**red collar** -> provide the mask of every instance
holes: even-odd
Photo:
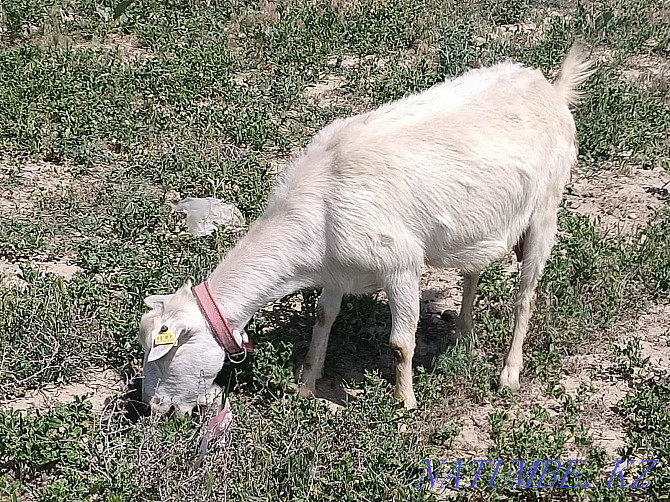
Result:
[[[219,343],[225,350],[229,356],[234,355],[245,354],[253,350],[251,340],[241,345],[238,344],[226,320],[213,297],[211,290],[207,281],[203,282],[193,287],[192,290],[198,304],[203,315],[210,326],[215,337]]]

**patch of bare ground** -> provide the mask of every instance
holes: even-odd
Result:
[[[45,262],[33,262],[33,266],[45,272],[54,274],[63,278],[68,281],[83,270],[79,267],[69,262],[67,258],[66,258]]]
[[[494,445],[490,436],[491,430],[489,415],[495,409],[492,403],[484,402],[479,404],[467,403],[460,404],[457,408],[448,412],[449,419],[459,422],[460,431],[451,444],[447,455],[453,458],[468,458],[478,454],[485,454],[488,448]],[[545,394],[543,387],[538,381],[522,377],[521,388],[515,395],[514,403],[505,409],[508,416],[507,421],[521,421],[529,417],[533,406],[537,406],[545,410],[551,419],[558,416],[562,412],[563,406],[558,400]]]
[[[624,419],[617,412],[617,404],[628,394],[633,391],[636,383],[642,378],[649,378],[662,373],[667,373],[670,368],[670,305],[655,306],[637,319],[622,322],[603,332],[594,334],[589,341],[584,344],[582,353],[565,358],[564,363],[566,371],[560,382],[569,396],[576,397],[580,388],[586,392],[580,407],[580,422],[588,429],[588,434],[594,445],[603,449],[612,458],[616,457],[618,449],[624,446],[626,426]],[[485,453],[491,445],[489,415],[494,408],[490,403],[475,404],[471,403],[446,412],[447,420],[459,423],[460,431],[442,458],[471,458],[475,455]],[[538,381],[524,380],[512,406],[505,410],[510,420],[527,418],[533,405],[546,410],[551,420],[563,412],[563,405],[556,399],[545,394],[543,387]],[[650,358],[646,369],[627,381],[618,370],[618,362],[607,348],[610,339],[623,346],[634,337],[639,338],[642,356]],[[584,458],[585,450],[570,441],[565,445],[565,454],[575,458]]]
[[[537,16],[536,20],[511,24],[506,24],[494,26],[492,30],[488,27],[485,31],[475,38],[475,42],[479,45],[483,45],[487,39],[492,39],[501,42],[509,42],[520,43],[525,46],[533,46],[539,43],[543,39],[545,34],[550,28],[553,21],[554,17],[560,15],[556,10],[549,12],[543,12],[541,16]]]
[[[164,198],[167,203],[174,205],[182,199],[182,196],[178,190],[174,189],[165,190],[161,187],[151,183],[148,183],[142,187],[145,193],[149,196],[153,198],[158,199]]]
[[[459,433],[453,440],[449,448],[448,455],[455,459],[462,458],[477,458],[477,455],[485,454],[488,449],[493,443],[490,437],[491,431],[491,426],[489,420],[489,415],[494,409],[491,403],[486,402],[481,404],[468,406],[458,409]]]
[[[70,280],[75,276],[82,272],[81,268],[71,262],[70,258],[66,256],[50,260],[31,259],[29,260],[23,259],[13,262],[0,258],[0,286],[17,286],[22,287],[26,284],[22,276],[21,263],[26,263],[40,271],[53,274],[60,277],[66,281]]]
[[[670,305],[658,305],[642,316],[638,319],[635,325],[636,332],[640,338],[642,356],[650,358],[647,369],[652,374],[670,371]]]
[[[626,62],[627,67],[622,72],[622,76],[627,80],[644,88],[655,90],[667,90],[670,85],[670,59],[655,55],[637,55],[629,58]]]
[[[69,166],[42,161],[32,161],[20,166],[10,164],[0,160],[0,216],[5,216],[10,218],[18,216],[31,216],[35,214],[38,200],[47,195],[64,195],[73,180],[73,175]]]
[[[79,174],[70,164],[60,164],[44,161],[30,161],[24,164],[10,163],[0,159],[0,217],[27,222],[39,219],[43,224],[56,223],[63,223],[60,213],[49,209],[53,202],[71,198],[80,199],[90,199],[98,188],[104,183],[105,176],[110,166],[96,166],[87,174]],[[49,237],[49,242],[56,242],[64,235],[60,233]],[[75,238],[82,235],[75,231],[68,235]]]
[[[133,35],[111,33],[102,38],[94,37],[89,40],[70,40],[64,47],[70,50],[91,50],[95,51],[103,50],[116,53],[121,61],[125,63],[145,62],[155,57],[152,51]]]
[[[360,63],[359,58],[351,55],[345,54],[333,56],[329,58],[327,63],[329,67],[335,68],[354,69],[359,67]]]
[[[443,269],[427,268],[422,275],[421,280],[421,290],[422,300],[421,304],[422,314],[433,315],[440,316],[444,311],[449,311],[455,314],[460,310],[462,288],[459,283],[461,277],[457,270],[449,269]]]
[[[114,397],[121,395],[127,388],[127,382],[113,370],[94,367],[82,373],[79,382],[65,385],[50,384],[38,390],[30,391],[21,397],[8,400],[0,401],[0,409],[6,409],[22,411],[35,410],[41,411],[50,409],[60,404],[72,403],[76,398],[85,398],[91,401],[93,412],[100,413],[109,410],[114,406]]]
[[[104,49],[117,52],[118,56],[122,61],[127,63],[136,62],[143,62],[153,58],[154,54],[150,49],[135,37],[129,34],[110,34],[100,43],[100,47]]]
[[[422,275],[421,281],[422,300],[421,307],[422,314],[427,315],[441,316],[445,314],[452,316],[457,316],[460,309],[462,297],[462,287],[460,283],[461,277],[460,272],[454,269],[441,269],[428,267]],[[519,265],[514,256],[514,253],[509,253],[499,261],[502,265],[505,272],[509,273],[518,272]]]
[[[466,401],[460,402],[451,409],[446,410],[437,408],[433,413],[437,414],[442,423],[457,423],[460,430],[458,434],[447,447],[445,451],[435,457],[449,460],[487,458],[488,450],[494,446],[494,442],[491,436],[492,429],[489,417],[492,412],[499,408],[488,401],[477,404]],[[533,406],[538,406],[547,412],[551,420],[556,419],[563,410],[561,403],[557,400],[546,395],[541,384],[535,380],[522,380],[522,387],[515,397],[514,403],[504,409],[507,415],[506,423],[521,422],[531,417]],[[432,490],[440,500],[456,497],[459,493],[453,489],[445,487],[440,490],[437,484]],[[573,458],[585,458],[581,455]]]
[[[491,403],[486,402],[478,404],[474,404],[470,402],[458,403],[458,409],[448,410],[440,410],[441,406],[431,411],[433,415],[426,418],[425,422],[438,420],[442,423],[458,422],[459,434],[447,444],[445,451],[435,456],[441,460],[446,460],[445,469],[451,468],[457,460],[487,458],[487,450],[493,446],[489,416],[494,409]],[[428,489],[440,500],[455,498],[460,494],[458,490],[450,486],[447,479],[442,487],[442,477],[448,474],[448,470],[439,475],[440,483],[433,486],[428,485]]]
[[[566,373],[560,381],[568,394],[575,396],[580,387],[592,390],[583,405],[581,415],[582,422],[588,426],[589,434],[595,445],[604,449],[611,457],[615,457],[617,449],[625,445],[625,421],[616,411],[617,403],[627,395],[642,378],[653,378],[661,374],[666,374],[670,368],[670,347],[668,343],[670,336],[670,305],[655,305],[640,317],[622,322],[603,332],[595,334],[584,347],[584,352],[567,358],[565,362]],[[623,377],[616,358],[606,349],[611,340],[620,346],[624,346],[635,338],[639,338],[642,358],[650,358],[647,366],[627,379]]]
[[[13,263],[3,259],[0,259],[0,286],[8,287],[13,286],[21,286],[25,283],[21,278],[21,270],[18,264]]]
[[[589,56],[589,60],[596,66],[603,64],[611,64],[615,60],[615,56],[613,52],[609,47],[601,46],[596,46],[591,49]]]
[[[616,450],[625,445],[625,425],[622,419],[616,412],[616,404],[631,390],[628,383],[618,378],[612,371],[614,363],[606,349],[606,345],[595,347],[592,341],[589,345],[589,353],[580,354],[568,357],[564,362],[567,374],[561,378],[561,383],[569,396],[575,397],[580,389],[589,389],[589,393],[580,407],[580,419],[588,428],[588,434],[594,445],[605,450],[610,457],[616,456]]]
[[[629,174],[618,173],[607,170],[601,170],[597,172],[578,172],[571,184],[569,192],[566,196],[566,206],[572,210],[585,215],[597,223],[602,230],[624,233],[632,233],[637,229],[645,226],[650,215],[661,207],[667,198],[670,185],[670,176],[663,168],[656,168],[651,170],[635,169]]]
[[[342,104],[346,102],[345,98],[342,94],[340,89],[344,84],[343,79],[336,75],[331,74],[325,79],[307,87],[306,91],[307,101],[310,104],[326,107],[337,104]]]
[[[154,57],[153,52],[136,37],[130,34],[111,33],[101,38],[93,35],[90,40],[82,40],[68,34],[62,21],[72,21],[73,17],[64,13],[52,12],[51,16],[46,19],[43,26],[28,24],[23,27],[20,32],[10,37],[7,33],[3,33],[0,22],[0,44],[7,46],[15,46],[27,42],[35,45],[66,50],[104,50],[117,53],[120,60],[125,63],[141,62],[146,61]]]

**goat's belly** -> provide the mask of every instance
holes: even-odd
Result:
[[[455,268],[467,271],[473,271],[480,270],[495,261],[501,258],[507,254],[516,241],[516,236],[522,232],[520,224],[508,229],[505,233],[490,233],[474,240],[471,236],[459,235],[449,235],[439,232],[433,235],[425,243],[425,261],[429,266],[448,268]]]
[[[502,240],[491,240],[487,241],[481,241],[471,245],[443,249],[442,252],[432,252],[426,254],[426,264],[433,267],[454,268],[466,271],[477,271],[484,268],[494,261],[502,258],[509,250],[507,242]]]
[[[425,262],[431,266],[461,269],[467,271],[476,271],[505,256],[518,241],[527,228],[535,206],[534,201],[529,201],[522,205],[518,204],[514,196],[500,205],[509,209],[493,211],[483,199],[478,206],[477,201],[470,199],[463,202],[463,209],[458,215],[456,211],[446,212],[437,212],[430,225],[425,227],[418,234],[422,240]],[[524,199],[520,194],[516,199]]]
[[[371,293],[381,288],[378,276],[374,271],[349,264],[330,262],[324,269],[320,271],[320,277],[315,282],[323,287],[349,294],[357,295]]]

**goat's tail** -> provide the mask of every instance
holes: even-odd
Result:
[[[590,60],[585,56],[583,47],[579,43],[575,43],[571,48],[561,66],[559,75],[554,84],[555,88],[569,106],[577,106],[581,96],[578,87],[592,75],[595,71]]]

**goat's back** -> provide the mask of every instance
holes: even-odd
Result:
[[[418,256],[432,264],[469,270],[483,267],[509,250],[524,232],[536,208],[543,205],[557,205],[576,155],[574,122],[566,100],[539,72],[513,63],[503,63],[489,68],[473,70],[458,78],[384,106],[374,111],[332,123],[316,136],[306,151],[288,170],[277,197],[300,198],[297,194],[310,195],[321,204],[329,253],[337,259],[363,267],[386,268],[415,262]]]

